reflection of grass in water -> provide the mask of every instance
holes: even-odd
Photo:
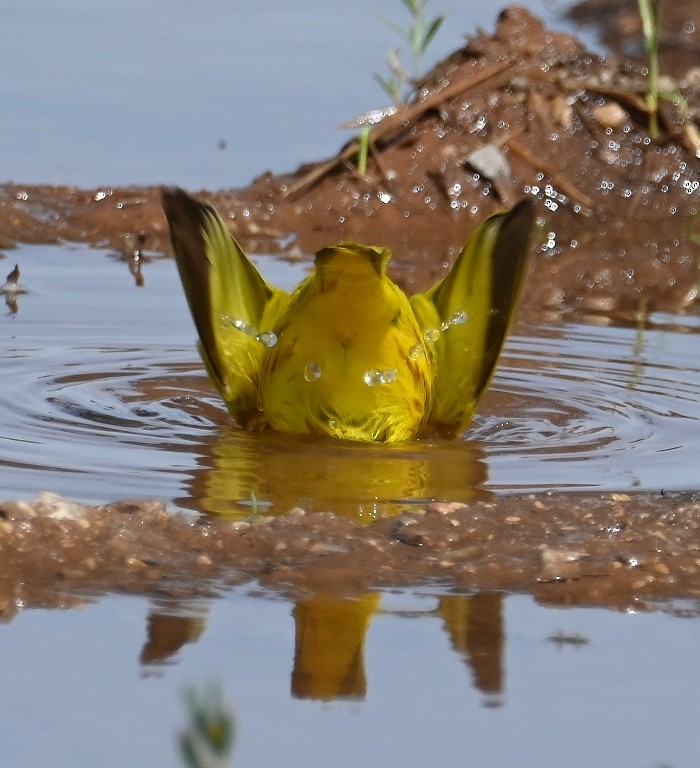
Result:
[[[642,378],[645,361],[643,356],[645,344],[645,332],[648,328],[649,316],[648,297],[642,297],[635,313],[636,331],[635,336],[635,340],[632,352],[632,375],[628,386],[631,390],[635,389]]]
[[[235,739],[235,721],[231,708],[224,699],[220,685],[210,684],[204,687],[191,687],[184,693],[188,711],[189,721],[180,737],[180,749],[185,765],[189,768],[224,768],[229,765]]]

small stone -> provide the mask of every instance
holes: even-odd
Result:
[[[505,518],[505,521],[510,524],[514,524],[519,523],[521,522],[521,518],[517,516],[509,516]]]
[[[501,199],[507,199],[513,183],[512,172],[508,158],[496,144],[486,144],[472,152],[467,158],[467,163],[479,174],[492,181]]]
[[[683,78],[680,84],[684,87],[691,88],[700,88],[700,67],[696,66],[688,69]]]
[[[397,521],[390,532],[390,537],[396,541],[409,546],[420,547],[424,545],[425,541],[424,537],[421,534],[410,531],[410,526],[401,521]]]
[[[605,128],[620,128],[628,121],[629,117],[626,111],[616,102],[608,102],[594,108],[593,113],[595,118],[600,125]]]
[[[201,554],[196,558],[196,563],[201,566],[209,566],[212,564],[212,560],[205,554]]]
[[[21,501],[4,501],[0,503],[0,517],[7,520],[18,521],[35,518],[37,514],[31,506],[25,502]]]
[[[38,495],[33,501],[32,506],[37,515],[58,520],[71,520],[75,521],[84,517],[88,511],[88,507],[77,503],[69,501],[54,493],[44,492]]]
[[[427,511],[440,514],[448,514],[468,509],[466,504],[459,502],[434,502],[427,506]]]
[[[541,579],[546,580],[562,580],[579,577],[581,574],[581,568],[580,561],[589,558],[588,553],[582,551],[568,550],[558,550],[547,548],[541,551],[541,556],[543,569]]]
[[[332,542],[315,542],[308,547],[308,551],[314,554],[325,555],[343,553],[347,552],[347,548],[340,544],[336,544]]]
[[[573,125],[573,110],[566,97],[561,95],[550,100],[550,111],[552,119],[560,126],[566,129],[570,129]]]

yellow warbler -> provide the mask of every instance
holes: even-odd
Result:
[[[490,379],[514,313],[526,263],[527,243],[534,217],[532,202],[523,201],[508,212],[492,215],[472,235],[448,274],[427,292],[409,297],[385,274],[391,253],[387,248],[344,242],[317,251],[314,272],[290,294],[272,287],[257,272],[214,208],[191,197],[179,188],[161,190],[177,264],[199,337],[201,355],[234,420],[242,427],[265,425],[280,432],[322,434],[353,440],[397,442],[414,438],[428,426],[453,436],[468,424]]]

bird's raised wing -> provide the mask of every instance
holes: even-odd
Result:
[[[268,285],[245,254],[214,208],[191,197],[179,188],[168,188],[161,191],[165,214],[169,225],[173,250],[190,309],[200,340],[200,352],[211,376],[237,422],[243,426],[257,410],[258,391],[257,387],[264,350],[276,341],[272,330],[276,318],[289,297],[285,292]]]
[[[529,236],[534,222],[534,207],[532,201],[523,200],[509,211],[491,216],[472,234],[449,272],[430,291],[412,296],[411,303],[426,340],[434,355],[436,368],[433,405],[429,421],[433,425],[449,433],[457,433],[468,424],[493,374],[496,363],[515,312],[527,261]]]

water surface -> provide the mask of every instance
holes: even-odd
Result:
[[[138,284],[120,255],[83,247],[25,246],[12,253],[30,293],[18,297],[16,312],[0,317],[0,356],[6,376],[0,402],[5,416],[0,435],[0,485],[6,495],[28,498],[45,489],[94,503],[126,497],[157,496],[185,508],[228,514],[248,514],[252,501],[270,511],[285,512],[295,505],[366,515],[390,512],[431,499],[465,500],[495,492],[555,490],[677,490],[697,487],[696,442],[700,418],[700,324],[696,316],[651,315],[638,327],[551,321],[520,327],[508,343],[491,390],[471,427],[456,441],[420,441],[398,446],[367,445],[270,434],[248,434],[233,428],[195,350],[195,333],[172,260],[156,257],[142,265]],[[290,289],[305,273],[308,265],[293,265],[268,257],[259,257],[260,268],[279,286]]]
[[[695,727],[700,698],[700,675],[696,661],[698,620],[659,613],[620,614],[586,609],[551,610],[526,597],[442,595],[439,590],[366,595],[359,604],[322,598],[292,603],[241,590],[209,603],[189,606],[111,596],[80,611],[26,612],[2,629],[3,651],[0,666],[3,763],[17,768],[146,765],[177,766],[176,737],[186,720],[181,692],[190,684],[219,680],[235,712],[238,735],[232,766],[288,766],[427,765],[538,766],[542,765],[692,768],[700,762],[700,746]],[[188,635],[190,641],[178,651],[172,637]],[[690,603],[674,606],[679,613],[700,607]]]

